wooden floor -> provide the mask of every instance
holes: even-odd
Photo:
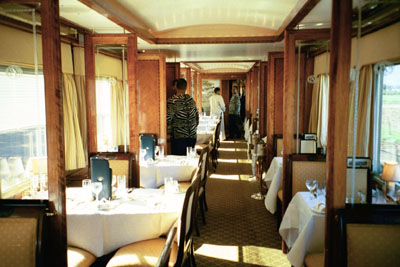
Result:
[[[276,218],[267,211],[263,201],[251,199],[252,194],[259,191],[258,183],[247,181],[251,174],[251,161],[247,159],[247,144],[243,141],[227,141],[221,143],[219,162],[216,172],[211,174],[207,184],[206,194],[209,210],[206,214],[206,226],[202,223],[199,216],[200,237],[194,236],[196,266],[290,266],[285,255],[281,251],[281,239],[276,229]]]

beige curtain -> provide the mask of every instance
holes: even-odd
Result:
[[[313,85],[312,101],[310,113],[310,117],[308,131],[310,133],[317,133],[317,143],[318,147],[327,147],[327,136],[328,120],[328,116],[329,106],[328,108],[329,100],[329,78],[328,74],[319,74],[317,82]]]
[[[117,80],[116,82],[112,84],[111,93],[111,116],[112,126],[113,144],[114,146],[125,145],[129,145],[129,127],[128,122],[129,122],[128,99],[128,93],[126,89],[125,91],[123,87],[123,83],[121,80]]]
[[[78,101],[78,117],[80,129],[82,140],[83,148],[85,152],[85,158],[87,164],[87,153],[88,149],[87,142],[87,127],[86,106],[86,91],[85,76],[83,75],[74,75],[75,82]]]
[[[63,74],[63,105],[64,127],[65,151],[65,166],[66,170],[70,170],[75,169],[82,168],[86,166],[85,156],[81,134],[78,111],[78,94],[73,75],[71,74]]]
[[[357,126],[356,149],[356,157],[372,157],[372,137],[373,117],[373,111],[374,91],[373,93],[374,76],[373,65],[365,65],[360,69],[359,80],[358,106],[357,113]],[[354,108],[355,104],[354,100],[355,88],[355,83],[353,82],[350,89],[349,109],[348,142],[348,156],[352,156],[353,148],[353,138]]]

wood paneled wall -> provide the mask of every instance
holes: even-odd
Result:
[[[175,80],[180,78],[180,63],[166,63],[166,85],[167,91],[166,96],[167,94],[167,99],[171,98],[176,92],[173,91],[172,86],[172,82]]]
[[[156,134],[158,138],[166,139],[167,135],[166,130],[166,83],[165,85],[166,77],[166,71],[165,55],[144,55],[142,54],[138,56],[137,71],[137,99],[138,121],[138,134]]]
[[[267,95],[268,67],[268,63],[266,62],[261,62],[260,65],[260,98],[259,117],[260,135],[262,136],[266,136],[267,134],[267,104]]]
[[[197,72],[194,72],[192,73],[193,77],[193,81],[194,85],[193,83],[194,89],[194,95],[193,97],[196,103],[197,103],[198,97],[198,76]]]
[[[268,53],[268,60],[267,101],[266,109],[267,117],[266,131],[267,133],[267,166],[269,166],[273,158],[273,134],[282,134],[282,128],[283,100],[283,60],[284,54],[280,52],[273,53]],[[280,133],[278,130],[277,123],[280,127]]]

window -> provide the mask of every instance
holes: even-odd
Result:
[[[117,151],[119,149],[115,146],[113,146],[112,119],[111,116],[112,108],[111,103],[111,99],[112,82],[116,81],[112,79],[96,79],[96,101],[97,123],[97,146],[99,152],[113,151]]]
[[[4,68],[0,69],[0,172],[1,185],[0,198],[6,198],[13,197],[21,193],[27,189],[44,191],[47,183],[47,161],[46,138],[45,100],[44,91],[44,80],[43,75],[39,75],[29,74],[29,70],[23,70],[17,66],[11,66],[6,69]]]
[[[374,112],[375,116],[374,131],[374,171],[379,173],[384,163],[388,161],[400,162],[400,78],[400,64],[390,65],[387,63],[379,63],[375,65],[376,81],[376,85],[375,108]]]

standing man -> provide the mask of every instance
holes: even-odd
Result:
[[[240,118],[239,119],[240,113],[240,105],[241,107],[240,98],[238,93],[238,89],[235,85],[232,90],[232,96],[230,100],[229,107],[229,136],[231,139],[236,138],[240,138],[241,136],[238,126]]]
[[[196,143],[197,133],[197,127],[199,123],[199,116],[195,101],[192,97],[185,93],[187,85],[186,79],[179,79],[176,86],[177,92],[167,103],[167,120],[168,132],[171,137],[171,151],[173,155],[186,155],[186,147],[194,147]]]
[[[224,125],[224,114],[225,110],[226,110],[224,101],[222,96],[221,95],[221,89],[217,86],[214,90],[215,95],[211,96],[210,99],[210,115],[213,116],[221,117],[221,124],[220,137],[221,141],[226,139]]]

